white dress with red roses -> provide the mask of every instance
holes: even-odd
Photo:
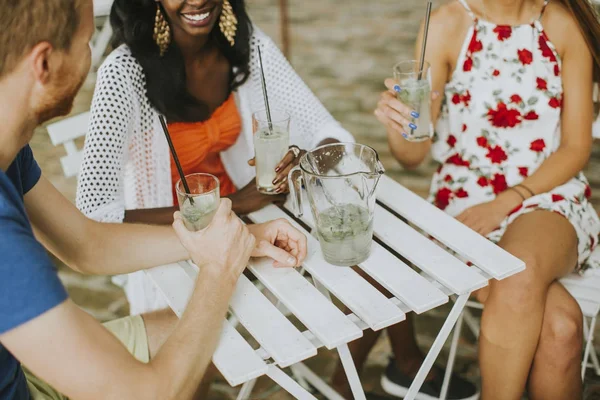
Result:
[[[459,0],[473,18],[474,23],[467,36],[450,82],[445,87],[445,101],[432,148],[433,157],[442,164],[433,179],[429,200],[454,217],[471,206],[493,200],[497,194],[521,182],[538,168],[559,146],[561,134],[560,123],[562,94],[561,61],[554,47],[544,32],[540,18],[529,24],[514,26],[499,26],[476,18],[464,0]],[[597,243],[600,232],[600,220],[589,201],[590,187],[583,173],[549,192],[531,197],[509,214],[498,229],[487,237],[497,243],[509,224],[522,214],[536,210],[549,210],[565,216],[575,228],[578,238],[579,266],[584,267],[586,260]]]

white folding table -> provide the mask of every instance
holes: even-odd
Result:
[[[284,217],[308,235],[309,254],[302,267],[310,274],[310,280],[297,269],[274,269],[269,260],[251,260],[249,268],[262,287],[263,292],[245,276],[241,276],[230,304],[231,319],[224,321],[220,342],[212,361],[231,386],[243,385],[238,398],[249,398],[256,378],[267,375],[297,399],[315,399],[305,388],[307,381],[330,399],[342,399],[322,379],[304,365],[303,361],[316,355],[319,347],[338,351],[356,400],[366,398],[347,344],[361,337],[364,329],[380,330],[403,321],[408,312],[422,313],[444,304],[452,297],[454,304],[412,384],[406,399],[414,399],[460,316],[471,293],[487,285],[489,279],[503,279],[524,270],[524,263],[460,223],[393,180],[384,176],[379,183],[374,225],[375,238],[371,256],[358,266],[395,296],[389,299],[351,268],[333,266],[324,261],[318,241],[282,209],[271,205],[248,216],[253,222],[258,223]],[[186,262],[149,269],[147,274],[159,288],[176,314],[180,317],[192,292],[198,268]],[[260,349],[254,350],[236,329],[237,322],[260,344]],[[331,301],[333,295],[353,312],[346,316]],[[450,354],[449,367],[442,391],[444,399],[455,354]],[[292,314],[306,327],[301,332],[287,318]],[[307,209],[302,221],[311,228],[314,220]],[[460,260],[455,253],[474,264],[470,267]],[[449,251],[432,241],[430,236],[445,245]],[[291,368],[293,379],[281,369]],[[415,270],[400,259],[398,255],[412,264]]]

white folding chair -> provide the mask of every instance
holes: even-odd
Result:
[[[108,16],[109,16],[113,1],[114,0],[94,0],[93,4],[94,6],[94,17],[106,17],[99,31],[95,33],[94,38],[93,36],[91,46],[92,56],[92,70],[97,69],[101,63],[104,54],[109,44],[112,34],[112,30]]]
[[[600,113],[599,113],[594,123],[593,124],[592,131],[594,140],[595,139],[600,139]],[[600,92],[598,84],[594,84],[594,88],[593,99],[594,103],[600,103]],[[600,0],[596,0],[596,4],[600,4]]]
[[[573,274],[559,280],[576,300],[580,306],[584,317],[584,353],[582,363],[582,381],[588,368],[593,368],[596,375],[600,376],[600,364],[598,355],[594,347],[594,331],[600,309],[600,271],[590,270],[583,275]],[[485,307],[480,303],[476,301],[468,301],[461,317],[457,323],[449,352],[450,356],[447,365],[447,375],[451,372],[454,364],[456,351],[458,346],[458,338],[460,337],[463,321],[477,338],[479,338],[480,328],[478,319],[474,317],[469,308],[481,310]],[[590,257],[592,259],[600,261],[600,247],[597,247]]]
[[[90,115],[89,111],[81,114],[63,119],[55,123],[49,124],[47,128],[53,146],[64,145],[67,155],[60,159],[62,168],[65,176],[68,177],[78,176],[82,161],[82,150],[77,148],[75,139],[86,136]]]

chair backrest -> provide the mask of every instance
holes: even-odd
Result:
[[[86,136],[90,115],[89,111],[75,116],[67,118],[55,123],[48,125],[47,128],[53,146],[64,145],[67,155],[61,158],[61,164],[65,177],[71,177],[78,175],[81,166],[82,158],[82,150],[78,149],[75,143],[75,139]]]
[[[108,46],[112,36],[112,29],[109,18],[105,18],[103,24],[98,32],[96,32],[92,40],[91,46],[92,52],[92,67],[95,68],[99,67],[103,56]],[[112,6],[113,0],[94,0],[94,17],[108,17]]]
[[[111,13],[110,12],[112,6],[113,0],[94,0],[93,2],[94,12],[94,16],[98,17],[101,16],[107,16]]]

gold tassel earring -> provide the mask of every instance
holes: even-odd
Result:
[[[170,44],[171,40],[171,34],[170,27],[163,14],[160,7],[160,5],[157,1],[157,9],[155,18],[154,31],[153,38],[159,49],[161,58],[164,55],[168,48]]]
[[[232,47],[235,45],[235,38],[237,29],[238,21],[233,11],[233,9],[229,1],[230,0],[223,0],[222,11],[220,16],[220,20],[219,25],[221,31]]]

